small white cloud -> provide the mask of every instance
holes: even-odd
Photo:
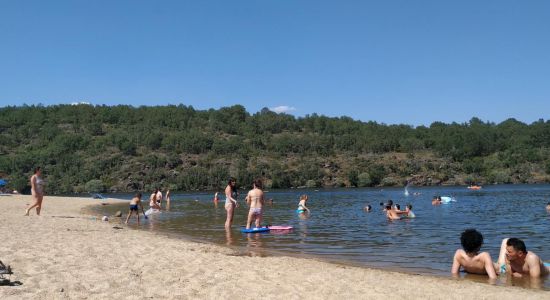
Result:
[[[82,102],[72,102],[71,105],[90,105],[90,103],[85,101],[80,101]]]
[[[270,109],[270,110],[276,113],[287,113],[293,111],[297,110],[296,109],[295,107],[285,106],[279,106],[271,108]]]

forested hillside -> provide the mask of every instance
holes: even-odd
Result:
[[[435,122],[429,126],[387,125],[374,122],[360,122],[347,117],[331,118],[314,114],[298,118],[285,114],[277,114],[266,109],[252,115],[239,105],[219,109],[199,110],[184,105],[151,107],[73,105],[0,107],[0,178],[8,178],[10,188],[29,192],[28,179],[36,165],[42,166],[48,194],[96,191],[122,191],[151,190],[155,185],[179,191],[210,190],[223,188],[229,176],[235,176],[240,185],[248,185],[254,177],[263,178],[269,188],[379,186],[403,185],[407,180],[417,185],[487,183],[526,183],[550,181],[550,122],[542,120],[528,125],[510,118],[499,124],[483,122],[475,117],[465,124]]]

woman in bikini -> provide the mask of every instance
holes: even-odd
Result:
[[[158,205],[160,204],[157,202],[157,196],[159,192],[159,190],[158,188],[151,194],[150,199],[150,203],[149,201],[150,208],[159,210],[162,208]]]
[[[255,226],[256,228],[260,227],[260,224],[262,220],[263,212],[264,198],[264,194],[262,190],[262,182],[259,178],[253,181],[253,189],[247,194],[246,201],[250,207],[247,220],[246,229],[250,229],[251,224],[253,219],[255,219]]]
[[[225,189],[225,197],[226,195],[225,203],[225,207],[227,215],[225,224],[225,228],[227,229],[231,227],[234,215],[234,209],[239,206],[238,205],[236,198],[237,198],[236,183],[235,179],[234,178],[230,178],[227,186]]]
[[[42,173],[41,171],[41,167],[36,167],[33,175],[30,179],[31,187],[31,191],[33,198],[36,202],[26,210],[25,216],[29,216],[29,213],[32,208],[36,207],[36,211],[37,215],[40,215],[41,207],[44,195],[44,184],[45,184],[44,180],[40,177]]]

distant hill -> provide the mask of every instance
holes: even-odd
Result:
[[[157,186],[179,191],[216,190],[224,187],[229,176],[235,177],[240,185],[248,187],[254,177],[262,178],[269,188],[311,187],[400,186],[409,181],[416,185],[514,183],[550,182],[550,122],[542,120],[528,125],[513,119],[496,124],[473,118],[465,124],[435,122],[429,126],[390,125],[358,121],[347,117],[331,118],[314,114],[299,118],[286,114],[277,114],[266,109],[252,115],[239,105],[219,109],[199,110],[184,105],[148,107],[116,106],[96,106],[81,104],[75,105],[5,107],[0,109],[0,177],[9,179],[10,188],[29,191],[29,178],[34,167],[42,165],[49,194],[113,191],[126,192],[139,190],[148,191]]]

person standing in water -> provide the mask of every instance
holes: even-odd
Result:
[[[150,208],[155,209],[161,210],[160,209],[160,207],[157,201],[157,195],[159,191],[158,188],[151,194],[150,199],[150,203],[149,201]]]
[[[256,228],[260,227],[263,215],[264,195],[262,188],[262,182],[259,178],[253,181],[253,188],[247,195],[245,199],[250,208],[249,209],[248,217],[246,227],[246,229],[250,229],[251,224],[253,219],[255,219],[255,226]]]
[[[306,212],[310,213],[310,211],[308,207],[307,208],[306,203],[308,200],[308,196],[304,194],[300,196],[299,204],[298,205],[297,212],[302,213]]]
[[[170,210],[171,197],[170,196],[170,191],[169,188],[166,192],[165,198],[166,202],[166,210]]]
[[[225,189],[225,197],[226,195],[225,203],[225,207],[227,215],[226,217],[225,228],[227,229],[231,227],[233,221],[234,213],[235,208],[238,207],[238,203],[236,199],[237,197],[236,182],[234,178],[230,178],[228,182],[228,184]]]
[[[146,217],[141,201],[142,194],[137,192],[130,202],[129,207],[129,212],[125,222],[127,224],[134,211],[135,213],[137,218],[137,222],[138,226],[140,223],[139,212],[139,208],[143,214],[145,219],[147,219],[147,215]]]
[[[156,203],[158,204],[160,210],[162,207],[162,203],[163,195],[160,188],[161,187],[157,188],[157,191],[155,199],[156,199]]]
[[[219,198],[218,194],[219,196],[219,192],[216,192],[213,199],[213,202],[216,208],[218,207]]]
[[[34,175],[30,179],[31,187],[31,191],[33,198],[35,202],[28,208],[26,210],[25,216],[29,216],[29,213],[32,208],[36,207],[36,211],[37,215],[40,215],[42,203],[44,195],[44,184],[45,184],[44,180],[40,177],[42,173],[41,167],[36,167],[34,171]]]

